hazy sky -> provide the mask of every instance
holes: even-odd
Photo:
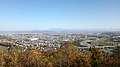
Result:
[[[55,29],[115,29],[119,28],[120,30],[120,0],[0,0],[0,30],[38,30]]]

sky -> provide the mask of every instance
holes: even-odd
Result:
[[[40,30],[57,29],[120,29],[120,0],[0,0],[0,31],[10,31],[27,30]]]

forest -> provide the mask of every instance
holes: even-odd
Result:
[[[0,67],[119,67],[120,65],[120,47],[116,47],[113,51],[113,53],[111,54],[103,52],[100,48],[91,48],[86,52],[84,53],[79,51],[74,47],[73,43],[69,42],[62,42],[61,45],[61,47],[57,49],[49,50],[45,51],[41,51],[37,49],[31,49],[29,46],[24,52],[22,48],[23,47],[17,46],[11,46],[7,51],[1,50],[0,51]]]

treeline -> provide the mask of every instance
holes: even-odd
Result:
[[[45,51],[41,51],[37,49],[26,48],[28,49],[24,51],[23,50],[22,48],[18,46],[14,46],[10,48],[7,52],[1,51],[0,52],[0,67],[119,67],[120,65],[120,47],[116,47],[118,48],[114,49],[113,54],[109,54],[102,52],[102,50],[98,48],[91,48],[85,53],[80,52],[75,48],[71,42],[63,42],[62,44],[61,42],[61,47],[57,49],[53,50]]]

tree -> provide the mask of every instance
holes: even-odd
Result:
[[[90,48],[90,51],[92,55],[91,56],[91,66],[94,67],[100,67],[100,57],[102,54],[101,50],[98,48]]]
[[[114,64],[112,64],[116,67],[119,67],[120,65],[120,46],[119,46],[117,47],[113,50],[113,52]]]

